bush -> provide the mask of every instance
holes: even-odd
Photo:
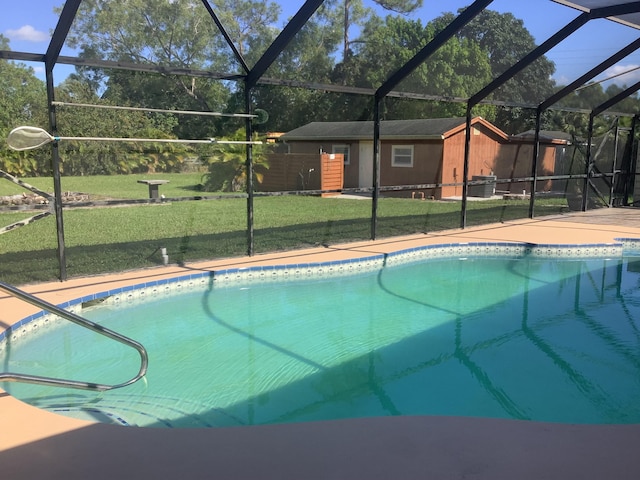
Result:
[[[213,146],[214,153],[202,160],[208,165],[208,171],[203,177],[203,190],[208,191],[215,191],[236,192],[246,190],[246,144],[217,144]],[[262,182],[262,177],[261,173],[256,173],[255,169],[268,169],[268,153],[271,147],[262,143],[261,145],[253,145],[252,155],[254,167],[254,182]],[[241,141],[245,139],[245,129],[240,129],[228,140]]]

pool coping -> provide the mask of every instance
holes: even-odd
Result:
[[[640,425],[571,425],[460,417],[388,417],[252,427],[174,430],[121,427],[66,418],[28,406],[0,390],[0,432],[12,432],[8,435],[0,433],[0,464],[8,478],[158,478],[276,478],[281,479],[376,478],[461,478],[498,479],[637,478],[640,471]],[[640,227],[592,225],[549,220],[521,221],[431,235],[421,235],[294,252],[286,252],[247,259],[229,259],[211,263],[127,273],[119,278],[91,277],[58,284],[24,286],[27,290],[57,304],[87,295],[103,287],[118,288],[141,279],[155,281],[189,272],[197,273],[230,267],[264,266],[275,261],[290,263],[294,257],[302,263],[315,263],[328,256],[363,257],[401,248],[447,243],[468,243],[489,241],[549,244],[616,244],[615,238],[640,238]],[[23,308],[15,309],[15,302],[0,296],[0,328],[32,313]]]

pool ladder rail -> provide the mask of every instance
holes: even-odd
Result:
[[[0,282],[0,291],[4,291],[10,295],[95,332],[133,348],[138,351],[141,361],[140,369],[137,375],[124,383],[113,385],[86,382],[7,372],[0,373],[0,382],[18,382],[52,386],[72,388],[85,390],[106,391],[131,385],[145,376],[148,365],[148,355],[146,349],[139,343],[129,338],[107,328],[38,298],[6,283]]]

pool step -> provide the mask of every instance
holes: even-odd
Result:
[[[59,414],[79,419],[97,422],[127,426],[170,428],[207,428],[242,425],[244,422],[218,409],[196,402],[186,402],[182,399],[161,397],[154,397],[141,400],[137,397],[118,394],[112,394],[102,398],[84,403],[72,405],[38,405],[38,407]]]

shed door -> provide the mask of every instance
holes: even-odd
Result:
[[[373,141],[359,141],[359,180],[358,184],[359,188],[368,188],[373,187]]]

